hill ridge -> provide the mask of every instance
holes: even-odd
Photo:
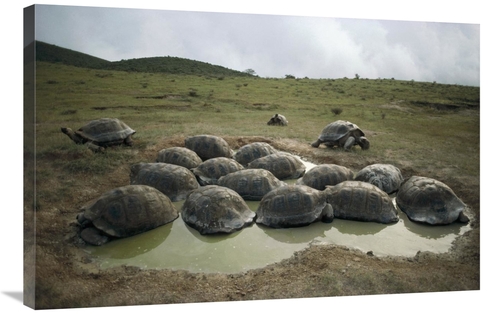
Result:
[[[254,76],[247,73],[231,69],[218,65],[214,65],[209,63],[185,58],[170,56],[163,56],[129,59],[118,61],[110,61],[77,51],[40,41],[35,41],[34,45],[36,61],[58,63],[79,67],[106,70],[111,70],[137,72],[158,73],[176,74],[199,75],[228,76]],[[24,49],[33,49],[33,45],[29,45]]]

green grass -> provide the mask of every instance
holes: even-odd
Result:
[[[38,158],[43,158],[51,153],[74,154],[75,146],[59,129],[64,126],[76,129],[91,120],[103,117],[119,117],[137,131],[135,139],[145,147],[169,136],[209,133],[222,136],[264,136],[276,138],[290,138],[309,143],[315,140],[325,125],[338,119],[348,120],[357,124],[371,135],[371,150],[356,153],[385,158],[389,162],[402,158],[410,158],[423,167],[429,162],[441,164],[445,167],[461,167],[469,174],[479,175],[479,88],[463,86],[391,80],[339,79],[270,79],[255,77],[227,77],[219,79],[210,76],[95,70],[38,61],[36,71],[36,141]],[[64,165],[65,161],[58,161],[64,171],[87,171],[84,163],[90,159],[97,165],[100,173],[107,167],[112,168],[116,163],[107,163],[103,156],[82,155],[83,161],[71,160],[71,165]],[[289,121],[289,127],[269,127],[265,124],[274,113],[284,114]],[[436,110],[431,104],[451,104],[459,106],[459,110]],[[332,114],[332,108],[342,108],[341,114]],[[120,160],[120,151],[116,151],[113,158]]]

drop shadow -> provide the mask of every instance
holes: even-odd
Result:
[[[3,291],[2,293],[7,296],[8,296],[17,301],[21,303],[23,303],[23,297],[24,295],[22,291]]]

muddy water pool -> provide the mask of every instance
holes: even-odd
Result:
[[[332,244],[341,245],[367,252],[372,251],[375,256],[413,256],[419,251],[427,251],[437,253],[447,252],[456,238],[471,229],[467,224],[455,223],[444,226],[431,226],[411,222],[398,208],[399,221],[392,224],[384,224],[336,219],[331,223],[316,222],[306,227],[282,229],[275,229],[256,224],[229,235],[202,235],[196,230],[186,225],[180,216],[173,222],[137,236],[112,241],[105,245],[98,247],[89,246],[85,250],[89,252],[103,268],[107,268],[122,265],[136,266],[142,268],[187,270],[193,272],[207,272],[236,273],[265,266],[293,256],[293,253],[312,245]],[[257,209],[259,202],[249,200],[248,205],[253,211]],[[175,206],[179,211],[182,206],[182,202],[175,202]],[[309,168],[315,165],[306,163]]]

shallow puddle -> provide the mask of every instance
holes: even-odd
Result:
[[[139,235],[113,241],[100,247],[89,246],[85,249],[94,256],[103,268],[107,268],[122,265],[137,266],[143,268],[162,268],[187,270],[193,272],[208,272],[235,273],[262,267],[290,257],[296,252],[305,248],[312,244],[336,244],[358,249],[364,252],[372,251],[375,256],[397,255],[402,256],[413,256],[419,251],[428,251],[436,253],[447,252],[456,238],[471,229],[468,225],[459,223],[442,226],[430,226],[409,221],[405,214],[398,210],[400,220],[392,225],[336,219],[331,223],[317,222],[305,227],[284,229],[275,229],[256,224],[229,235],[202,235],[197,231],[186,225],[180,216],[174,222]],[[249,202],[250,209],[256,210],[259,202]],[[174,204],[179,211],[182,206],[182,201]],[[305,163],[310,168],[313,164]]]

